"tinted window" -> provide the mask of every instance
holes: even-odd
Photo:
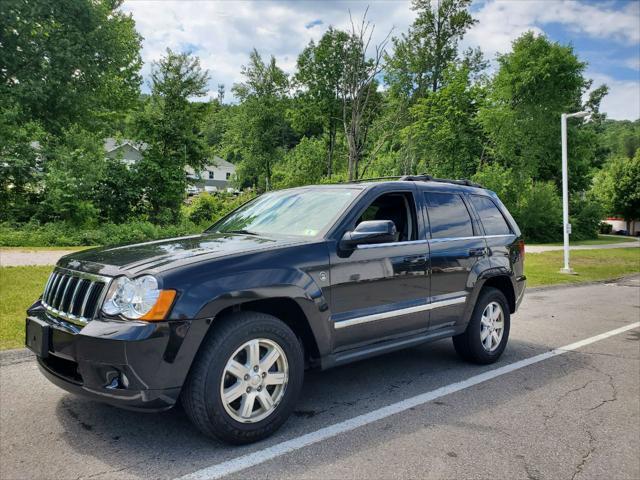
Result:
[[[502,214],[492,200],[486,197],[471,195],[470,197],[471,201],[478,213],[487,235],[502,235],[512,233]]]
[[[468,211],[461,197],[457,194],[439,193],[425,193],[425,195],[432,238],[470,237],[474,235],[471,219]]]

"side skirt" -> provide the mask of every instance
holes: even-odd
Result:
[[[456,332],[455,328],[448,327],[429,332],[425,332],[407,337],[403,337],[375,343],[344,351],[328,355],[320,360],[320,368],[323,370],[391,352],[402,349],[434,341],[453,336]]]

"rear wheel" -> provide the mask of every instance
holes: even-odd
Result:
[[[256,312],[236,312],[222,319],[205,341],[190,373],[182,394],[185,411],[193,423],[204,433],[230,443],[241,444],[257,441],[271,434],[285,422],[294,408],[303,380],[304,366],[302,348],[296,336],[288,326],[273,316]]]
[[[510,326],[510,313],[506,297],[500,290],[489,287],[482,290],[477,301],[470,321],[464,333],[453,337],[453,343],[456,351],[463,359],[480,364],[489,364],[498,360],[506,347],[508,339]]]

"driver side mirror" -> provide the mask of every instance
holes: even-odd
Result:
[[[394,222],[390,220],[374,220],[370,221],[363,221],[352,231],[346,231],[340,242],[341,247],[347,249],[352,249],[359,245],[368,244],[372,244],[387,243],[395,241],[397,232]]]

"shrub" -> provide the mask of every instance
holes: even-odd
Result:
[[[557,193],[555,185],[551,182],[532,182],[529,186],[524,188],[518,201],[515,211],[511,211],[519,225],[526,242],[552,242],[562,239],[562,206],[560,197]]]

